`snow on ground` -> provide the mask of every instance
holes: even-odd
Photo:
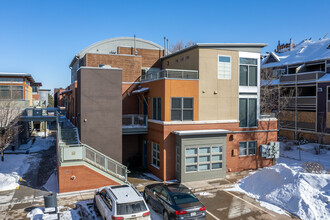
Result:
[[[55,137],[51,136],[47,137],[48,138],[43,138],[39,136],[36,136],[35,141],[30,148],[29,151],[31,153],[40,152],[38,151],[47,150],[51,148],[51,147],[55,145],[56,140]]]
[[[153,180],[162,182],[163,181],[156,176],[150,173],[143,173],[143,175],[148,177]]]
[[[57,178],[57,174],[56,169],[51,176],[49,178],[46,183],[43,187],[48,191],[56,193],[59,193],[58,183]]]
[[[4,158],[4,162],[0,161],[0,191],[16,189],[19,185],[19,180],[22,176],[28,169],[31,161],[34,158],[27,155],[13,155],[9,154],[11,155],[5,155]]]
[[[16,189],[19,185],[19,181],[23,174],[26,173],[30,165],[33,161],[39,159],[34,156],[27,154],[5,154],[4,158],[4,162],[0,162],[0,191]],[[35,153],[42,150],[47,150],[55,144],[55,137],[48,137],[47,139],[37,136],[34,141],[31,140],[26,144],[22,146],[21,145],[22,149],[29,149],[29,153]]]
[[[58,210],[60,214],[60,219],[63,220],[70,220],[91,219],[100,220],[102,219],[100,215],[95,211],[92,198],[88,200],[79,201],[75,203],[76,207],[75,208],[63,207],[58,207]],[[44,214],[44,209],[43,207],[39,207],[32,210],[27,214],[27,218],[30,218],[31,220],[42,219],[42,215]],[[163,220],[162,215],[156,212],[152,209],[150,205],[148,205],[150,211],[151,217],[152,220]]]
[[[329,151],[323,151],[323,154],[315,155],[314,150],[315,144],[311,144],[301,145],[301,161],[299,161],[299,146],[292,146],[292,151],[284,151],[285,144],[281,143],[281,156],[278,160],[279,164],[272,167],[264,168],[257,172],[252,173],[248,176],[240,181],[231,191],[238,191],[246,194],[258,200],[262,206],[278,213],[283,214],[285,210],[300,217],[302,220],[323,219],[330,219],[330,174],[322,173],[323,174],[306,173],[301,166],[302,163],[309,161],[320,162],[327,170],[330,166]]]

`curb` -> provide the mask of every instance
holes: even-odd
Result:
[[[209,186],[201,187],[193,188],[190,190],[194,193],[198,193],[199,192],[213,190],[217,189],[221,189],[230,188],[234,186],[234,184],[222,184],[224,185],[214,186]]]

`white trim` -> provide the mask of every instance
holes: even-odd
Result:
[[[148,119],[148,123],[154,123],[164,125],[184,125],[184,124],[188,125],[197,124],[212,124],[229,123],[237,123],[240,121],[235,119],[233,120],[214,120],[196,121],[162,121],[150,119]]]
[[[257,99],[258,98],[257,94],[241,94],[240,93],[239,98],[253,98]]]
[[[257,95],[258,91],[258,87],[256,86],[239,86],[239,93],[256,93]]]

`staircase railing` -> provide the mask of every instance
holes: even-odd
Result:
[[[58,149],[59,163],[68,162],[80,161],[84,161],[102,170],[107,173],[116,177],[127,183],[127,175],[129,172],[127,167],[106,155],[83,143],[67,145],[64,146],[60,144],[61,136],[60,114],[56,112],[57,122],[57,139]]]

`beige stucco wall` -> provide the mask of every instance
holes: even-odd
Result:
[[[238,120],[238,87],[239,55],[238,51],[233,51],[214,49],[199,48],[199,120]],[[231,56],[231,79],[218,79],[218,55],[222,55]]]
[[[199,50],[199,48],[196,48],[192,49],[174,56],[167,58],[162,61],[162,68],[165,69],[177,69],[194,70],[198,70]]]

